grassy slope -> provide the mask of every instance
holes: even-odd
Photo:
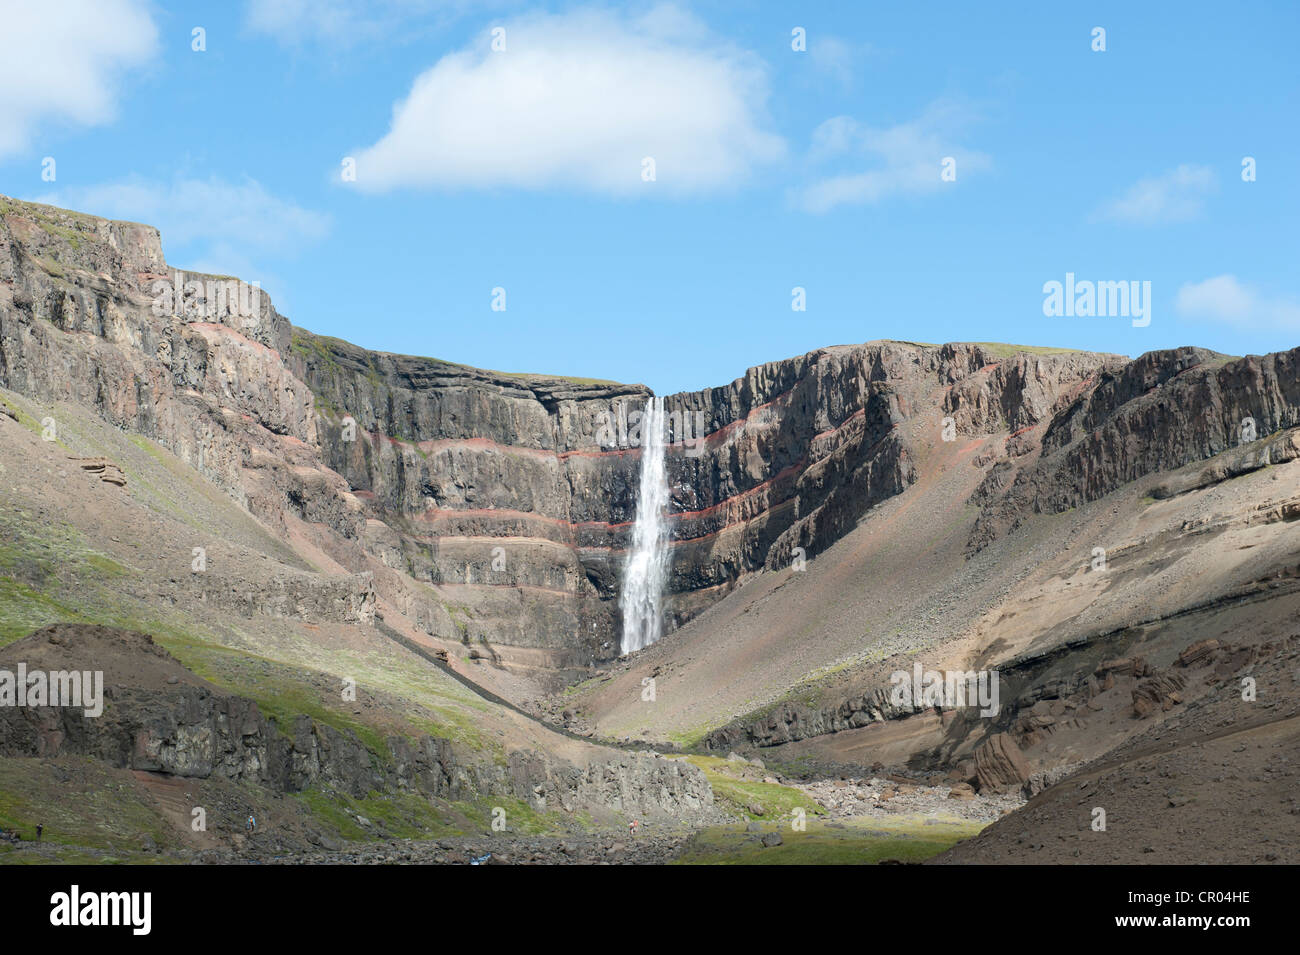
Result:
[[[756,773],[744,763],[734,763],[719,757],[693,755],[685,758],[704,772],[712,787],[719,807],[733,814],[749,820],[790,818],[796,809],[803,809],[807,818],[821,815],[825,812],[820,805],[797,789],[777,784],[762,781],[763,773]]]
[[[983,825],[962,820],[913,817],[901,817],[897,819],[855,819],[833,824],[810,820],[804,832],[794,831],[788,823],[780,827],[764,827],[766,831],[780,831],[783,845],[765,848],[760,841],[761,834],[747,832],[744,826],[723,826],[706,829],[696,835],[678,860],[678,864],[763,865],[850,865],[875,864],[883,861],[920,862],[946,851],[959,841],[975,836]]]

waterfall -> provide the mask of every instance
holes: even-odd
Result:
[[[623,617],[621,652],[625,654],[640,650],[656,642],[662,634],[662,601],[668,566],[667,527],[664,514],[669,500],[665,458],[665,424],[662,398],[652,396],[647,403],[640,422],[641,465],[636,514],[631,546],[625,563],[620,601]]]

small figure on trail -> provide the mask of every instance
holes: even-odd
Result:
[[[246,822],[246,830],[250,833],[255,832],[256,826],[256,821],[254,816],[251,813]]]
[[[36,836],[36,841],[39,842],[41,841],[43,830],[43,823],[38,823],[35,830]]]
[[[636,820],[632,820],[629,824],[629,832],[631,837],[635,838],[638,830],[639,822]]]

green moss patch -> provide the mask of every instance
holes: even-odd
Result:
[[[380,838],[425,839],[464,834],[470,829],[463,815],[416,793],[385,794],[373,792],[360,799],[343,794],[311,789],[293,796],[307,807],[313,817],[334,829],[341,838],[351,841],[373,841]],[[366,827],[361,818],[371,824]]]
[[[716,802],[725,810],[749,820],[771,820],[792,818],[795,809],[803,809],[806,817],[825,815],[825,810],[800,790],[778,784],[743,778],[745,763],[735,763],[716,757],[693,755],[685,758],[692,764],[703,770],[714,792]]]
[[[555,811],[540,812],[525,802],[514,798],[503,796],[487,796],[476,802],[458,802],[451,805],[475,826],[475,831],[491,831],[495,810],[504,809],[505,833],[534,835],[563,832],[571,828],[566,814]]]
[[[0,646],[6,646],[40,628],[54,623],[86,621],[84,617],[76,610],[51,598],[12,578],[0,576]]]

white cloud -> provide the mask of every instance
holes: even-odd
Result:
[[[157,48],[157,31],[143,0],[64,0],[60,4],[4,3],[0,16],[4,52],[0,57],[0,157],[25,150],[40,127],[52,121],[88,126],[109,122],[116,116],[116,88],[123,73],[150,62]]]
[[[926,194],[954,184],[941,180],[941,162],[947,157],[954,158],[957,182],[970,173],[986,170],[991,164],[988,155],[956,145],[961,132],[975,118],[969,108],[956,103],[942,101],[932,104],[917,119],[882,128],[869,127],[848,116],[833,117],[815,128],[808,158],[814,167],[837,161],[853,168],[842,172],[825,175],[794,193],[795,204],[809,212],[824,213],[841,204],[873,204],[893,196]],[[860,169],[865,160],[870,168]]]
[[[1300,303],[1265,296],[1253,287],[1240,283],[1234,275],[1224,274],[1196,283],[1188,283],[1181,286],[1176,295],[1175,306],[1180,315],[1190,319],[1220,323],[1247,328],[1300,328]]]
[[[1203,210],[1204,199],[1217,187],[1212,172],[1208,167],[1184,164],[1160,176],[1142,179],[1128,190],[1123,196],[1104,205],[1098,214],[1097,218],[1142,225],[1151,225],[1184,222],[1197,218]]]
[[[761,61],[712,37],[704,26],[676,6],[660,6],[636,20],[601,10],[525,18],[504,23],[506,51],[492,52],[487,31],[464,50],[448,55],[418,77],[407,97],[394,107],[391,130],[375,144],[356,153],[358,189],[380,192],[400,187],[537,189],[556,186],[629,196],[698,192],[737,184],[757,166],[783,155],[784,141],[765,129],[766,75]],[[642,181],[644,157],[655,159],[656,182]]]
[[[139,179],[61,190],[32,200],[99,216],[145,223],[159,227],[169,262],[198,271],[236,275],[248,281],[260,281],[269,288],[269,278],[258,262],[272,255],[290,253],[327,235],[331,224],[328,217],[273,196],[252,179],[235,185],[218,179],[179,179],[167,183]]]

